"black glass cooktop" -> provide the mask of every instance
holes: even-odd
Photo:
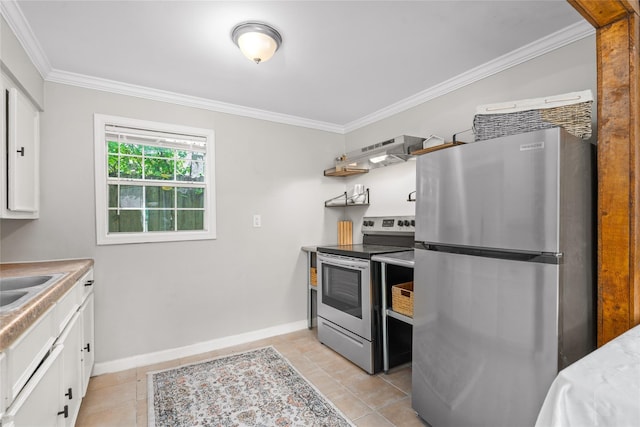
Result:
[[[388,253],[405,251],[412,248],[401,246],[395,246],[375,244],[354,244],[350,245],[323,246],[316,248],[318,252],[352,257],[356,258],[369,259],[374,255]]]

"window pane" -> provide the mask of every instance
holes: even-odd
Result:
[[[145,194],[146,198],[145,202],[147,207],[152,208],[173,208],[175,205],[175,194],[174,187],[162,187],[150,186],[145,188]]]
[[[174,225],[173,210],[147,210],[147,225],[148,231],[174,231]]]
[[[138,157],[121,156],[120,161],[120,177],[125,178],[142,178],[142,159]]]
[[[112,233],[121,232],[143,232],[142,210],[109,210],[109,228],[108,232]]]
[[[175,150],[174,149],[157,147],[151,146],[144,146],[144,152],[145,156],[158,157],[173,158]]]
[[[108,158],[108,176],[111,177],[118,177],[118,162],[119,156],[117,155],[109,155]]]
[[[114,141],[108,141],[108,153],[118,153],[118,142]]]
[[[174,180],[174,172],[175,162],[174,160],[156,159],[150,159],[146,158],[145,161],[145,179],[157,179]]]
[[[117,208],[118,206],[118,186],[116,185],[109,185],[108,188],[109,196],[108,207],[111,208]]]
[[[203,230],[203,225],[204,211],[189,211],[177,210],[177,220],[178,230]]]
[[[120,208],[142,208],[142,194],[143,187],[139,186],[135,186],[122,185],[120,188]]]
[[[200,182],[204,181],[204,163],[200,161],[186,160],[182,161],[178,161],[176,167],[176,179],[180,181],[191,181]]]
[[[177,193],[177,208],[204,208],[204,189],[200,188],[178,188]]]
[[[120,144],[120,152],[121,154],[125,154],[142,155],[142,147],[141,145],[133,144],[127,144],[124,143]]]

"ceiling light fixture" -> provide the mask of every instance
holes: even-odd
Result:
[[[231,37],[233,41],[240,49],[245,56],[257,64],[269,60],[279,48],[282,42],[282,38],[278,31],[272,27],[264,23],[258,22],[244,22],[239,24],[233,29]]]

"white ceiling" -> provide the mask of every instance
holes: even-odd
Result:
[[[2,1],[3,13],[45,78],[50,80],[178,102],[223,111],[344,132],[407,108],[515,64],[588,35],[593,31],[566,1],[256,1]],[[233,43],[230,34],[235,24],[248,20],[261,20],[277,28],[283,37],[283,45],[270,61],[257,65],[244,57]]]

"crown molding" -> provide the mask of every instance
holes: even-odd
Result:
[[[1,0],[0,11],[40,73],[46,81],[81,87],[164,102],[236,115],[341,134],[345,134],[394,115],[483,79],[594,34],[595,30],[588,22],[583,20],[461,74],[368,115],[344,125],[319,121],[202,98],[69,72],[53,68],[15,0]]]
[[[46,76],[46,81],[130,96],[164,102],[191,107],[263,120],[343,134],[343,127],[332,123],[317,121],[300,117],[258,109],[167,91],[136,85],[54,69]]]
[[[51,65],[45,53],[22,12],[19,6],[15,0],[2,0],[0,3],[0,12],[24,49],[27,55],[43,78],[47,76],[52,69]]]
[[[346,124],[344,128],[345,134],[389,117],[446,94],[485,78],[530,60],[594,34],[595,30],[588,22],[583,20],[504,55],[458,75],[452,78],[359,119]]]

